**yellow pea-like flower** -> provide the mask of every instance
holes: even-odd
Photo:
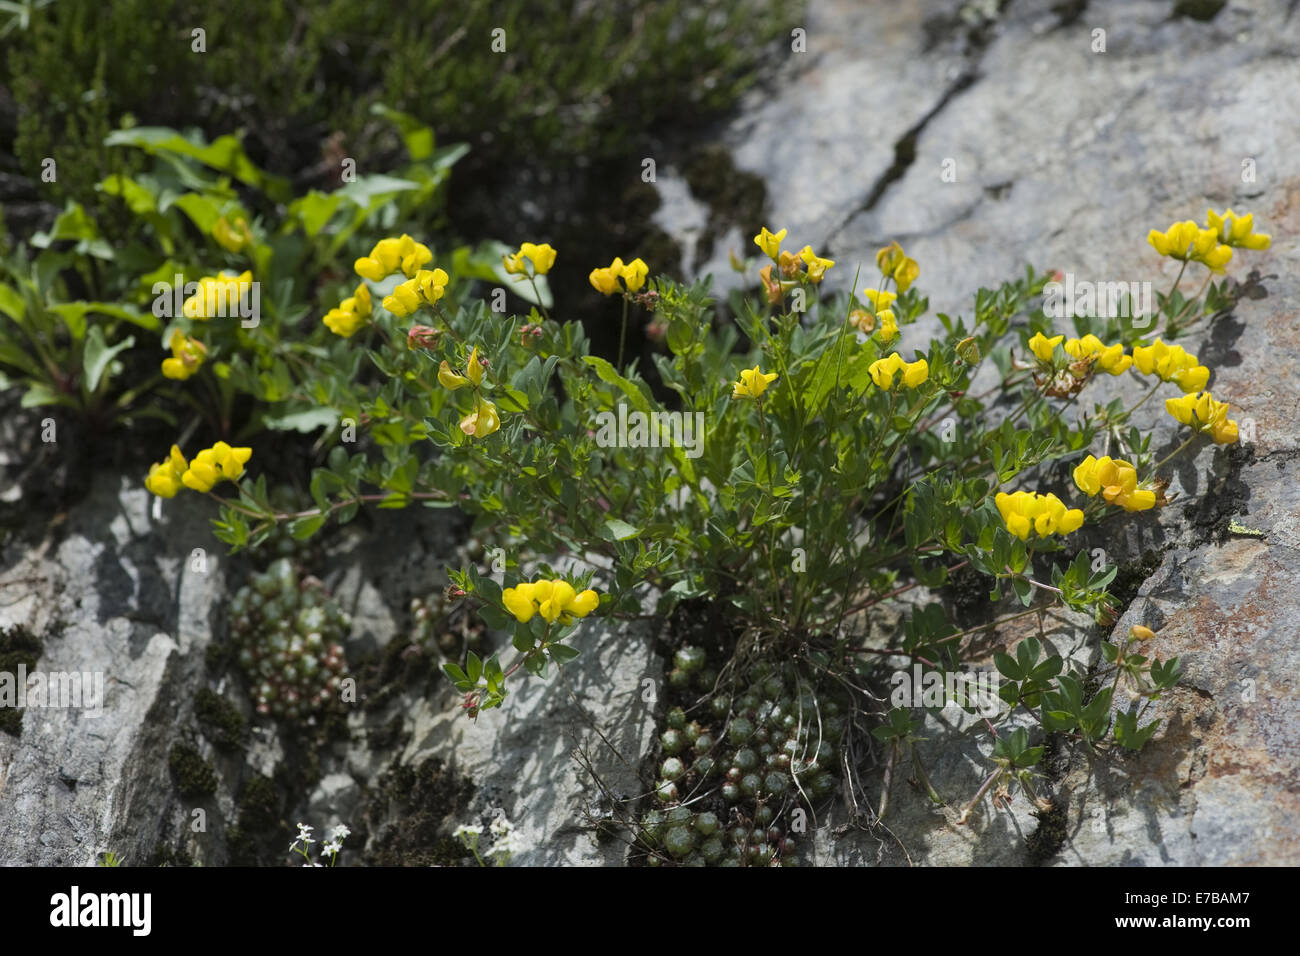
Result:
[[[895,379],[901,372],[903,385],[909,388],[916,388],[928,379],[928,363],[924,358],[910,363],[904,361],[898,353],[892,353],[887,357],[874,362],[868,367],[868,371],[876,385],[882,389],[892,389]]]
[[[161,368],[163,375],[170,379],[183,381],[195,374],[202,364],[206,356],[206,348],[200,341],[188,337],[179,329],[175,329],[169,342],[173,356],[163,360]]]
[[[160,463],[152,464],[145,480],[145,486],[152,494],[166,498],[174,497],[183,485],[182,477],[189,465],[177,446],[173,444],[168,458]]]
[[[805,265],[809,279],[815,283],[821,282],[827,270],[835,265],[834,261],[827,258],[818,257],[813,251],[811,246],[805,246],[799,255]]]
[[[753,369],[746,369],[741,371],[739,381],[733,384],[732,399],[744,399],[757,400],[778,377],[778,373],[763,373],[757,364]]]
[[[411,281],[415,282],[416,286],[423,301],[431,305],[436,304],[445,294],[445,288],[450,279],[448,275],[442,268],[436,268],[432,270],[419,270]]]
[[[1196,356],[1191,355],[1178,345],[1171,346],[1157,338],[1151,346],[1135,346],[1133,350],[1133,365],[1144,375],[1156,374],[1161,380],[1173,382],[1186,393],[1196,392],[1204,389],[1209,377],[1209,368],[1199,365]]]
[[[788,230],[782,229],[776,233],[770,232],[766,227],[762,227],[760,233],[754,237],[755,244],[770,258],[775,261],[779,258],[781,241],[786,237]]]
[[[610,295],[620,290],[619,281],[624,267],[621,258],[615,258],[609,267],[593,269],[589,276],[590,283],[596,290],[604,295]]]
[[[1081,509],[1070,509],[1053,494],[1041,495],[1035,492],[1018,491],[1010,494],[1000,492],[995,497],[995,503],[1009,532],[1022,540],[1027,540],[1032,532],[1042,539],[1056,534],[1069,534],[1081,527],[1085,518]]]
[[[416,277],[424,265],[432,261],[433,257],[431,250],[425,245],[414,241],[408,236],[403,236],[401,267],[403,274],[409,279]]]
[[[1027,346],[1037,358],[1044,362],[1051,362],[1055,347],[1063,342],[1065,338],[1063,334],[1049,338],[1038,332],[1028,340]]]
[[[1126,355],[1122,344],[1107,346],[1094,335],[1089,334],[1079,339],[1068,339],[1063,344],[1063,348],[1069,355],[1077,360],[1093,358],[1093,367],[1118,376],[1134,364],[1132,356]]]
[[[209,492],[218,483],[223,480],[238,480],[244,474],[244,464],[251,458],[252,449],[247,447],[233,447],[220,440],[213,446],[198,453],[181,476],[184,486],[200,492]]]
[[[382,303],[385,309],[399,318],[406,317],[412,314],[420,307],[421,297],[417,282],[413,279],[409,279],[394,288],[392,293],[384,298]]]
[[[1208,390],[1197,394],[1186,394],[1179,398],[1166,399],[1166,411],[1182,424],[1187,425],[1195,431],[1208,434],[1216,444],[1233,444],[1239,439],[1238,423],[1227,419],[1230,404],[1214,400]]]
[[[1268,249],[1271,244],[1271,236],[1267,234],[1253,232],[1253,214],[1239,216],[1230,208],[1221,217],[1211,209],[1207,211],[1208,229],[1215,233],[1219,241],[1228,246],[1257,250]]]
[[[223,215],[217,222],[213,229],[213,236],[216,241],[230,252],[237,253],[255,242],[245,219],[241,217],[237,218],[233,226]]]
[[[521,245],[520,254],[530,260],[537,275],[546,275],[554,265],[558,252],[548,244],[536,244],[527,241]]]
[[[203,321],[219,316],[230,316],[238,310],[244,291],[252,280],[252,271],[246,270],[237,276],[223,275],[203,277],[199,280],[197,292],[183,302],[182,311],[187,318]]]
[[[890,274],[894,279],[900,293],[906,292],[919,275],[919,265],[915,260],[905,257]]]
[[[573,618],[584,618],[599,606],[599,594],[590,588],[577,593],[572,585],[561,579],[541,580],[531,583],[525,582],[502,591],[502,601],[506,608],[520,623],[525,623],[538,613],[551,624],[558,620],[563,625],[571,624]]]
[[[1089,454],[1074,470],[1073,475],[1076,485],[1086,494],[1093,497],[1100,493],[1107,502],[1120,506],[1129,512],[1147,510],[1155,506],[1155,491],[1138,487],[1136,468],[1129,462],[1107,456],[1098,459]]]
[[[881,344],[888,344],[899,336],[899,331],[894,313],[887,308],[877,313],[876,317],[880,320],[881,326],[877,336]]]
[[[1172,224],[1164,233],[1154,230],[1149,231],[1148,241],[1159,254],[1182,261],[1200,261],[1215,272],[1221,272],[1231,258],[1232,248],[1219,242],[1219,232],[1214,229],[1203,229],[1191,219]]]
[[[876,260],[882,275],[892,276],[895,270],[906,261],[906,257],[900,244],[895,240],[889,245],[878,250],[876,254]]]
[[[459,424],[460,429],[468,436],[476,438],[485,438],[500,428],[500,419],[496,406],[491,402],[478,395],[475,398],[475,409],[462,419]]]
[[[642,259],[636,258],[622,267],[621,276],[628,291],[633,292],[639,291],[643,286],[648,274],[648,266]]]
[[[874,289],[865,289],[860,293],[863,299],[870,304],[872,311],[878,315],[883,311],[888,309],[897,298],[897,294],[892,292],[884,292]]]

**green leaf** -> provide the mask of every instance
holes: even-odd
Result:
[[[289,524],[289,530],[292,537],[297,540],[306,540],[316,533],[327,520],[328,514],[313,515],[296,519]]]
[[[103,375],[116,355],[134,344],[134,337],[130,336],[113,346],[107,346],[102,328],[94,325],[87,334],[83,357],[83,370],[85,382],[85,390],[89,393],[93,393],[99,385]]]
[[[466,677],[472,683],[477,684],[483,671],[483,665],[481,660],[471,649],[467,654]]]
[[[392,108],[380,103],[373,103],[370,108],[371,113],[382,117],[393,123],[398,128],[411,160],[416,161],[424,160],[432,154],[435,146],[434,132],[430,127],[412,115]]]
[[[266,414],[263,418],[263,424],[268,429],[285,431],[292,430],[304,433],[309,433],[323,427],[332,429],[339,420],[339,414],[337,410],[327,407],[314,407],[281,414]]]
[[[641,529],[619,519],[612,518],[606,520],[602,535],[606,540],[615,541],[627,540],[636,537],[641,533]]]
[[[562,644],[550,644],[547,649],[552,659],[557,663],[561,664],[574,659],[579,656],[580,652],[575,649]]]
[[[167,154],[189,157],[211,168],[228,174],[245,184],[261,190],[277,202],[288,202],[292,192],[289,180],[263,172],[247,156],[239,140],[233,135],[220,136],[207,145],[199,135],[196,142],[190,141],[172,129],[163,127],[135,127],[111,132],[104,141],[106,146],[134,146],[152,155]]]

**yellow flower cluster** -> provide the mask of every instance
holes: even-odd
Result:
[[[1098,459],[1089,454],[1074,470],[1073,475],[1076,485],[1087,495],[1094,497],[1100,492],[1106,501],[1119,506],[1130,512],[1148,510],[1155,506],[1156,496],[1153,490],[1138,488],[1136,468],[1127,461],[1105,457]]]
[[[172,334],[169,344],[174,357],[163,360],[161,368],[164,376],[170,379],[182,381],[187,379],[197,372],[203,363],[206,356],[206,348],[200,341],[190,338],[180,329],[175,329]]]
[[[1179,398],[1167,399],[1165,405],[1167,412],[1181,423],[1190,427],[1195,431],[1208,434],[1216,444],[1231,444],[1237,442],[1239,436],[1238,423],[1228,419],[1229,403],[1215,401],[1207,390],[1198,394],[1189,393]]]
[[[1167,344],[1158,338],[1150,347],[1135,346],[1133,350],[1133,364],[1144,375],[1156,374],[1162,381],[1172,381],[1187,394],[1202,390],[1208,381],[1210,369],[1199,365],[1196,356],[1188,354],[1181,346]]]
[[[581,618],[586,616],[599,605],[599,595],[591,588],[578,593],[568,582],[561,579],[541,579],[530,583],[526,582],[502,591],[502,601],[506,608],[521,624],[528,621],[537,613],[549,623],[559,622],[567,627],[574,617]]]
[[[1148,241],[1160,255],[1183,261],[1199,261],[1215,272],[1222,272],[1232,255],[1232,248],[1219,242],[1219,233],[1213,229],[1203,229],[1190,219],[1172,225],[1163,233],[1153,229],[1149,232]]]
[[[323,323],[334,333],[345,338],[351,337],[364,326],[372,313],[372,300],[368,287],[363,283],[358,285],[353,295],[343,300],[338,307],[330,310],[322,319]]]
[[[817,256],[809,244],[797,253],[780,250],[781,243],[788,233],[787,228],[775,233],[770,232],[766,227],[762,227],[759,234],[754,237],[755,244],[775,263],[782,274],[789,279],[794,279],[800,272],[800,261],[809,279],[815,284],[820,283],[829,269],[835,265],[834,260]],[[761,273],[765,286],[769,286],[769,297],[772,301],[772,285],[777,282],[772,275],[771,266],[765,266]]]
[[[1221,217],[1209,208],[1207,215],[1209,230],[1215,232],[1222,243],[1228,246],[1256,250],[1268,249],[1271,244],[1270,234],[1253,233],[1253,214],[1247,214],[1239,217],[1232,209],[1228,209]]]
[[[916,388],[927,380],[929,374],[928,363],[924,358],[910,363],[904,361],[898,353],[891,353],[888,357],[875,361],[869,366],[868,371],[876,385],[882,389],[890,389],[894,387],[894,381],[898,373],[902,372],[902,384],[908,388]]]
[[[637,292],[642,288],[648,275],[648,265],[638,257],[625,265],[620,258],[615,258],[609,267],[593,269],[589,276],[589,281],[593,287],[604,295],[610,295],[620,291],[620,278],[622,281],[622,288],[629,292]]]
[[[184,316],[196,320],[205,321],[218,315],[230,315],[236,310],[245,290],[252,280],[252,272],[247,270],[237,276],[220,275],[204,277],[199,280],[197,292],[184,301],[182,308]]]
[[[248,447],[233,447],[219,440],[214,446],[199,452],[191,462],[187,463],[178,446],[173,445],[168,458],[164,462],[152,464],[144,485],[150,492],[160,497],[171,498],[184,486],[203,493],[209,492],[221,480],[237,481],[244,473],[244,465],[251,457],[252,449]]]
[[[1134,361],[1133,357],[1125,354],[1123,345],[1118,343],[1107,346],[1095,335],[1089,334],[1079,338],[1068,339],[1062,344],[1066,353],[1076,360],[1093,359],[1093,367],[1107,372],[1112,375],[1119,375],[1132,366]]]
[[[479,392],[484,376],[484,366],[475,347],[471,350],[464,375],[454,372],[446,360],[442,360],[438,374],[438,382],[452,392],[467,386],[474,389],[475,408],[460,420],[459,427],[469,437],[485,438],[500,428],[500,420],[498,410],[492,402],[484,398]]]
[[[893,279],[900,293],[906,292],[919,275],[919,266],[916,261],[906,256],[900,244],[895,241],[879,250],[876,257],[878,266],[884,276]]]
[[[757,400],[778,377],[778,373],[763,373],[757,364],[753,369],[746,369],[741,371],[739,381],[733,384],[732,399],[740,399]]]
[[[1069,509],[1053,494],[1040,495],[1034,492],[1018,491],[1010,494],[1000,492],[995,497],[995,503],[1009,532],[1022,540],[1027,540],[1032,530],[1040,539],[1055,534],[1069,534],[1081,527],[1085,518],[1081,509]]]
[[[383,299],[384,308],[397,317],[406,317],[417,311],[422,304],[434,305],[445,295],[445,287],[449,280],[448,274],[440,267],[432,270],[418,269],[412,278],[396,286],[391,294]]]
[[[870,311],[874,318],[868,321],[860,318],[856,323],[850,316],[850,322],[861,331],[869,335],[877,320],[880,324],[879,339],[882,344],[887,344],[898,336],[898,328],[895,314],[890,307],[897,298],[897,293],[872,289],[865,289],[860,293],[862,297],[870,306]]]
[[[509,256],[502,255],[503,265],[508,274],[526,276],[531,275],[524,261],[526,258],[532,265],[532,275],[546,275],[554,264],[558,252],[548,244],[536,244],[525,241],[518,251]]]
[[[399,270],[409,279],[414,278],[424,265],[432,261],[433,257],[431,250],[423,244],[416,242],[411,236],[404,234],[398,238],[385,238],[375,245],[368,257],[358,258],[353,264],[357,274],[372,281],[379,281]]]

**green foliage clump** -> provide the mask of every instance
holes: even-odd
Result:
[[[177,741],[171,748],[168,755],[168,765],[178,793],[185,798],[203,798],[214,794],[218,783],[217,773],[210,763],[204,759],[193,745]]]

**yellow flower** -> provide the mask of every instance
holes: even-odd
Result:
[[[1100,492],[1108,502],[1119,506],[1130,512],[1148,510],[1156,505],[1155,491],[1138,488],[1136,469],[1132,464],[1124,460],[1112,459],[1108,456],[1098,459],[1089,454],[1074,470],[1073,477],[1080,490],[1092,498]]]
[[[783,228],[777,233],[771,233],[766,227],[762,227],[760,233],[754,237],[754,241],[767,256],[775,261],[778,259],[781,241],[786,237],[788,230]]]
[[[1233,253],[1229,246],[1219,244],[1219,233],[1212,229],[1201,229],[1194,221],[1186,220],[1174,224],[1163,233],[1153,229],[1149,232],[1148,241],[1159,254],[1182,261],[1200,261],[1215,272],[1221,272]]]
[[[189,318],[202,321],[218,316],[229,316],[236,312],[245,290],[252,279],[252,272],[247,270],[237,276],[224,275],[204,277],[198,280],[198,288],[194,295],[185,300],[182,307],[183,314]]]
[[[218,483],[223,480],[237,481],[244,473],[244,464],[250,459],[252,450],[248,447],[233,447],[222,441],[218,441],[215,445],[198,453],[181,476],[184,485],[199,492],[209,492]]]
[[[826,271],[836,264],[833,260],[816,256],[811,246],[805,246],[799,254],[806,266],[807,273],[811,281],[820,284]]]
[[[635,292],[642,288],[648,274],[648,266],[642,259],[636,258],[622,267],[621,276],[628,291]]]
[[[358,275],[373,281],[380,281],[398,269],[402,263],[404,245],[402,239],[386,238],[378,242],[373,248],[369,256],[357,259],[354,264],[354,268]],[[408,235],[402,238],[413,242]],[[411,251],[409,247],[405,247],[407,252]]]
[[[344,299],[340,306],[343,310],[354,312],[363,318],[369,318],[373,312],[372,298],[368,287],[363,283],[358,285],[352,296]]]
[[[1122,344],[1106,346],[1095,335],[1089,334],[1079,339],[1069,339],[1064,342],[1063,349],[1076,360],[1094,358],[1094,367],[1115,376],[1121,374],[1134,364],[1132,356],[1126,355]]]
[[[192,376],[202,365],[206,355],[206,347],[196,339],[189,338],[179,329],[175,329],[172,335],[169,344],[173,354],[172,358],[164,359],[162,363],[162,373],[166,378],[183,381]]]
[[[874,289],[864,289],[861,294],[864,300],[870,303],[872,311],[878,314],[884,310],[889,309],[892,304],[897,298],[897,294],[892,292],[884,292]]]
[[[527,267],[524,263],[524,256],[521,250],[509,255],[502,255],[502,261],[504,269],[508,274],[515,275],[527,275],[528,271]]]
[[[741,371],[739,381],[733,384],[732,399],[752,399],[757,400],[766,390],[770,384],[778,378],[778,373],[763,373],[757,364],[753,369],[746,369]]]
[[[521,245],[520,252],[532,262],[535,273],[539,275],[546,275],[553,266],[557,256],[557,251],[548,244],[537,244],[526,242]]]
[[[384,298],[382,303],[385,309],[397,317],[407,317],[418,309],[421,302],[421,298],[417,283],[412,278],[394,287],[392,293]]]
[[[437,268],[433,270],[419,270],[412,280],[415,284],[423,301],[431,305],[435,304],[445,295],[445,287],[449,281],[449,276],[443,269]]]
[[[495,405],[480,395],[475,395],[475,409],[460,421],[459,426],[464,433],[470,437],[485,438],[500,428],[500,419]]]
[[[877,334],[880,342],[883,344],[887,344],[899,336],[899,332],[895,316],[892,310],[886,309],[877,313],[877,317],[881,323],[881,328]]]
[[[145,480],[145,486],[152,493],[160,497],[171,498],[182,488],[182,477],[188,467],[187,463],[178,446],[174,444],[167,459],[160,463],[152,464],[148,475]]]
[[[621,258],[615,258],[609,267],[593,269],[589,276],[589,281],[594,288],[604,295],[610,295],[620,290],[619,280],[624,268]]]
[[[902,248],[898,242],[894,241],[889,245],[878,250],[876,254],[876,260],[881,273],[886,276],[891,276],[898,267],[904,263],[906,257]]]
[[[1138,640],[1148,640],[1153,639],[1156,635],[1154,631],[1143,625],[1132,625],[1129,634],[1130,638]]]
[[[890,274],[894,279],[900,293],[906,292],[919,275],[919,266],[914,259],[905,258]]]
[[[232,253],[238,253],[247,246],[252,244],[254,240],[245,218],[237,218],[233,227],[224,216],[218,220],[213,229],[213,236],[217,242]]]
[[[1151,346],[1135,346],[1133,350],[1133,364],[1144,375],[1156,374],[1161,380],[1173,382],[1186,393],[1198,392],[1204,388],[1209,379],[1209,368],[1199,365],[1196,356],[1191,355],[1178,345],[1171,346],[1157,338]]]
[[[905,362],[898,353],[891,353],[888,357],[875,361],[869,366],[868,371],[876,385],[882,389],[893,389],[895,377],[901,372],[903,385],[909,388],[916,388],[928,379],[928,363],[924,358],[911,363]]]
[[[1055,347],[1064,340],[1064,335],[1057,335],[1047,339],[1040,331],[1028,340],[1027,346],[1042,362],[1051,362]]]
[[[1214,400],[1208,390],[1197,394],[1188,394],[1176,399],[1167,399],[1165,407],[1168,413],[1181,423],[1190,427],[1195,431],[1208,434],[1216,444],[1233,444],[1239,439],[1238,423],[1227,419],[1230,404]]]
[[[1069,534],[1081,527],[1085,518],[1081,509],[1069,509],[1053,494],[1040,495],[1034,492],[1018,491],[1010,494],[1000,492],[995,497],[995,503],[1009,532],[1022,540],[1027,540],[1032,530],[1040,539],[1055,534]]]
[[[1216,233],[1220,241],[1228,246],[1257,250],[1268,249],[1271,244],[1270,234],[1253,233],[1253,213],[1238,217],[1230,208],[1221,217],[1211,209],[1206,212],[1210,231]]]
[[[571,584],[561,579],[542,579],[531,583],[525,582],[502,591],[503,606],[522,623],[529,621],[535,614],[539,614],[547,621],[553,623],[558,620],[565,627],[576,617],[581,619],[596,609],[599,603],[599,595],[592,588],[577,593]]]
[[[416,242],[408,235],[403,235],[399,240],[398,252],[401,258],[400,263],[401,272],[409,279],[414,278],[424,265],[432,261],[433,257],[431,250],[423,244]]]
[[[466,386],[472,386],[476,388],[481,384],[484,373],[483,365],[480,360],[476,346],[473,346],[467,364],[466,375],[461,375],[452,371],[447,361],[443,359],[438,374],[438,381],[447,389],[453,391]]]

